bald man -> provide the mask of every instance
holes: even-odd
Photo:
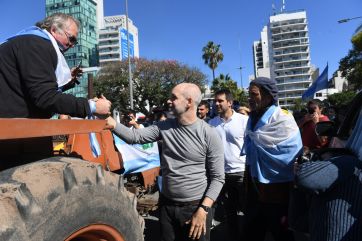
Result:
[[[223,146],[220,138],[215,129],[196,116],[197,108],[201,100],[201,91],[197,85],[189,83],[183,83],[174,87],[168,102],[171,106],[176,118],[163,121],[142,129],[130,129],[110,118],[107,119],[107,125],[115,134],[128,143],[148,143],[162,139],[163,143],[161,156],[162,188],[160,199],[160,217],[161,241],[188,240],[209,240],[212,215],[210,209],[220,192],[224,182],[224,161]]]

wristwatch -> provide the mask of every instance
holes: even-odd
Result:
[[[210,210],[210,207],[200,204],[199,207],[201,207],[207,214]]]

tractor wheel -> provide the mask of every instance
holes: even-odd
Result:
[[[144,220],[137,214],[136,205],[137,200],[134,195],[126,191],[123,184],[123,180],[119,175],[104,171],[100,165],[73,158],[53,157],[44,160],[6,170],[0,173],[0,240],[73,241],[87,240],[96,241],[102,240],[113,241],[134,241],[143,240]]]

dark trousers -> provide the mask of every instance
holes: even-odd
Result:
[[[242,233],[242,229],[241,216],[238,215],[242,210],[244,199],[244,194],[245,196],[243,185],[244,172],[239,172],[239,173],[225,174],[225,183],[221,192],[218,199],[217,205],[216,212],[224,212],[224,218],[226,219],[227,229],[230,237],[234,239],[239,239]]]
[[[284,204],[269,204],[257,202],[252,207],[248,205],[246,212],[244,230],[244,235],[243,241],[264,241],[267,230],[272,234],[274,241],[293,241],[294,237],[292,231],[288,230],[288,225],[286,220],[288,207]]]
[[[245,182],[246,192],[245,218],[243,231],[244,229],[243,241],[264,241],[265,236],[268,231],[272,234],[274,241],[294,241],[294,235],[288,228],[287,218],[288,216],[288,211],[289,189],[290,183],[263,184],[251,179],[250,175],[246,174]]]
[[[190,241],[193,239],[189,238],[189,233],[191,225],[184,222],[190,220],[193,214],[198,208],[198,204],[184,204],[160,203],[160,219],[161,237],[161,241]],[[207,215],[206,226],[206,235],[202,234],[199,241],[210,241],[210,230],[212,219],[212,211]]]

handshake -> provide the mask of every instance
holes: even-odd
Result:
[[[104,119],[107,117],[111,114],[110,110],[111,106],[111,102],[102,95],[98,96],[100,97],[96,97],[90,100],[90,102],[94,102],[95,105],[91,104],[90,104],[92,112],[98,117],[102,119]],[[95,110],[94,108],[95,106]]]

